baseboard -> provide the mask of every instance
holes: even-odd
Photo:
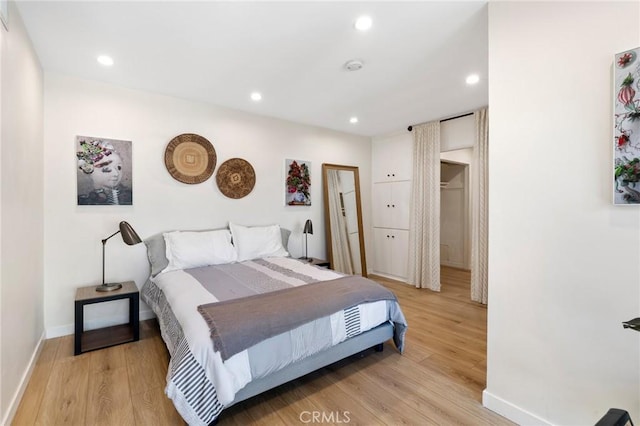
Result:
[[[482,395],[482,402],[484,407],[508,419],[521,426],[551,426],[553,424],[505,400],[492,394],[485,389]]]
[[[28,384],[36,363],[44,344],[45,338],[45,333],[43,332],[24,372],[19,384],[18,388],[14,394],[7,411],[6,414],[2,420],[2,426],[11,424],[16,413],[22,397]]]
[[[75,330],[74,323],[65,325],[46,328],[46,337],[47,339],[65,336],[74,334]],[[108,318],[102,318],[98,319],[85,321],[85,329],[92,329],[101,328],[114,325],[113,320]],[[140,321],[156,318],[154,312],[151,309],[139,312],[139,317]]]
[[[368,273],[368,275],[369,279],[371,276],[376,276],[384,278],[388,280],[395,281],[400,283],[407,284],[407,278],[405,277],[401,277],[384,273],[376,271],[375,271]]]

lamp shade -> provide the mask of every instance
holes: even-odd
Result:
[[[303,230],[303,233],[306,234],[313,234],[313,229],[312,222],[309,218],[308,220],[306,220]]]
[[[142,240],[131,226],[125,221],[121,221],[119,225],[121,236],[124,242],[128,245],[134,245],[140,243]]]

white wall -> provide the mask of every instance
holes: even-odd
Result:
[[[358,166],[360,170],[365,229],[369,229],[371,158],[370,140],[365,138],[263,117],[185,100],[47,73],[45,80],[45,319],[48,337],[72,333],[74,295],[76,287],[97,284],[101,278],[101,240],[115,231],[120,220],[127,220],[143,239],[158,232],[175,229],[199,229],[226,226],[229,221],[250,225],[277,223],[294,231],[290,246],[293,256],[303,256],[302,228],[306,219],[312,219],[315,232],[309,239],[309,256],[325,257],[321,163],[334,163]],[[76,206],[75,135],[103,137],[132,141],[134,206]],[[222,196],[215,183],[215,175],[199,185],[187,185],[174,180],[166,170],[163,159],[165,147],[173,137],[186,132],[200,134],[212,143],[217,153],[218,165],[234,156],[244,158],[254,166],[257,181],[254,189],[247,197],[237,200]],[[106,276],[107,281],[134,280],[139,287],[146,281],[149,272],[144,245],[128,246],[115,236],[107,243]],[[284,207],[285,158],[311,160],[312,207]],[[115,303],[87,307],[88,326],[126,321],[126,303]]]
[[[612,67],[614,54],[640,45],[640,4],[636,2],[490,2],[489,7],[489,80],[490,132],[488,362],[484,404],[521,424],[594,425],[611,406],[628,410],[636,423],[640,422],[640,333],[622,329],[621,322],[640,315],[640,207],[613,207],[612,202]]]
[[[0,420],[4,423],[11,418],[15,409],[43,334],[43,187],[43,77],[41,67],[13,2],[9,3],[10,31],[0,30],[1,36],[0,77],[1,126],[0,139],[0,195],[1,241],[0,245],[1,353]]]
[[[462,117],[441,122],[440,136],[441,140],[441,152],[463,150],[466,148],[472,148],[475,142],[475,117],[473,113]]]

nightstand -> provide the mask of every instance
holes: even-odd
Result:
[[[125,343],[139,340],[139,291],[134,281],[122,282],[122,288],[108,293],[95,291],[96,286],[77,288],[75,302],[75,331],[74,356],[85,352]],[[129,302],[129,323],[94,330],[84,331],[84,305],[113,301],[127,298]]]
[[[307,260],[308,263],[316,266],[329,268],[330,266],[330,262],[326,260],[312,257],[310,261]],[[306,259],[300,259],[304,261]]]

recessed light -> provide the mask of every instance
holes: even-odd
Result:
[[[343,66],[347,71],[356,71],[362,69],[363,65],[364,65],[362,61],[357,59],[353,59],[355,60],[350,60],[346,62]]]
[[[356,20],[354,25],[357,30],[361,31],[365,31],[371,28],[372,24],[372,19],[368,16],[361,16]]]
[[[114,64],[114,60],[109,56],[105,55],[101,55],[97,57],[97,61],[102,65],[107,66],[111,66]]]
[[[262,95],[258,92],[252,92],[250,96],[253,101],[260,101],[262,99]]]
[[[472,85],[478,83],[480,79],[478,75],[476,74],[471,74],[466,78],[466,82],[468,85]]]
[[[350,123],[354,124],[358,122],[358,118],[356,117],[351,117],[349,121]]]

